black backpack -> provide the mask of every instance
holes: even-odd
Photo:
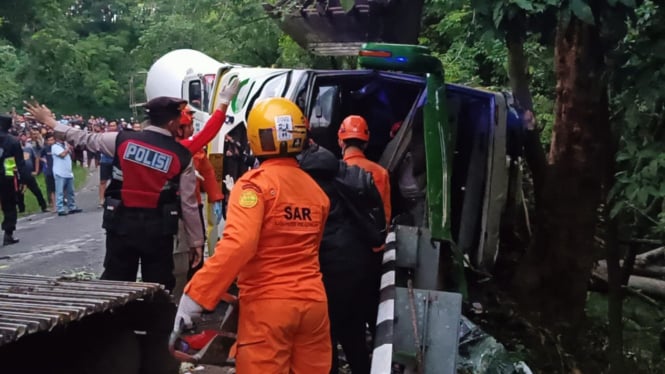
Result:
[[[372,175],[368,172],[361,168],[356,166],[351,166],[340,160],[340,163],[335,181],[339,194],[349,211],[353,216],[355,222],[359,225],[358,229],[362,232],[364,237],[367,239],[367,243],[373,247],[378,247],[384,244],[387,233],[386,221],[383,203],[381,196],[375,185]]]

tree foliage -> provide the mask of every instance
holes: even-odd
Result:
[[[150,1],[128,0],[105,1],[101,0],[31,0],[21,1],[7,0],[3,6],[4,11],[0,19],[0,82],[4,89],[0,96],[0,110],[8,110],[20,104],[20,98],[32,96],[49,103],[58,112],[66,112],[118,116],[129,114],[128,95],[130,79],[142,80],[142,75],[158,57],[174,49],[189,48],[200,50],[219,60],[235,62],[256,66],[309,66],[332,67],[330,59],[312,56],[283,35],[272,20],[263,12],[260,2],[245,0],[202,0],[194,2],[181,0],[154,0]]]
[[[665,93],[659,85],[655,83],[665,78],[665,6],[654,1],[646,1],[636,9],[637,21],[629,28],[626,36],[616,49],[616,69],[613,73],[613,87],[614,123],[619,142],[616,183],[612,192],[612,215],[620,220],[625,236],[661,240],[665,240],[665,156]]]

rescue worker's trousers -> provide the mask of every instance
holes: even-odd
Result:
[[[0,180],[0,203],[2,207],[3,217],[2,228],[8,235],[12,235],[16,228],[17,218],[17,201],[14,181],[14,177],[6,177],[2,176]]]
[[[141,265],[141,275],[142,281],[163,284],[167,290],[171,291],[175,285],[175,279],[173,275],[173,255],[174,239],[173,235],[149,235],[139,232],[133,232],[120,234],[113,231],[107,230],[106,237],[106,252],[104,262],[104,271],[100,278],[105,280],[136,281],[139,261]]]
[[[319,302],[304,300],[282,299],[269,299],[245,301],[241,299],[239,312],[238,337],[235,348],[237,372],[241,374],[328,374],[331,366],[331,351],[330,328],[326,301]]]

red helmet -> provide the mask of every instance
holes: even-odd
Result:
[[[340,140],[357,139],[367,142],[369,141],[369,131],[368,126],[366,122],[363,117],[356,115],[350,115],[344,119],[338,131],[338,137]]]

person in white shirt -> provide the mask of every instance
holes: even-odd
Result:
[[[83,211],[76,206],[74,194],[74,176],[72,170],[72,160],[70,154],[72,150],[64,141],[62,135],[56,133],[56,143],[52,145],[53,165],[53,173],[55,181],[56,199],[56,206],[59,217],[71,214]],[[68,210],[65,210],[65,198],[66,200]]]

